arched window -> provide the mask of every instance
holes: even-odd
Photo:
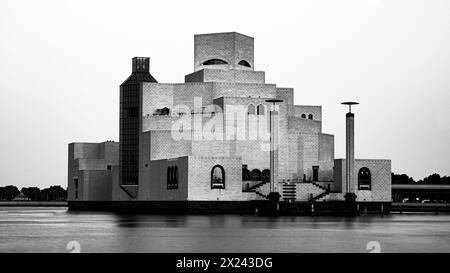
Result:
[[[251,114],[255,114],[255,106],[252,104],[251,103],[248,107],[248,114],[250,115]]]
[[[366,167],[364,167],[360,169],[358,173],[358,189],[361,190],[371,190],[371,174],[370,170]]]
[[[242,170],[242,180],[245,181],[249,181],[250,179],[250,171],[247,167],[247,165],[243,165]]]
[[[313,119],[313,115],[311,114],[309,114],[308,117],[308,119],[312,120]]]
[[[262,181],[265,182],[270,182],[270,170],[268,169],[264,169],[262,172]]]
[[[212,59],[208,60],[204,62],[203,61],[203,65],[218,65],[227,64],[229,63],[225,61],[220,59]]]
[[[167,168],[167,189],[178,189],[178,167],[176,166],[171,166]]]
[[[241,62],[240,60],[238,64],[243,66],[250,67],[251,67],[249,63],[247,61],[243,60],[241,60]]]
[[[213,167],[211,171],[211,189],[225,189],[225,172],[223,167],[219,165],[217,165]]]
[[[302,113],[301,118],[306,118],[306,116],[307,115],[303,114]]]
[[[260,104],[257,106],[257,115],[264,115],[265,113],[265,109],[264,105]]]
[[[261,181],[262,179],[261,175],[261,171],[259,169],[255,169],[250,172],[250,180],[253,181]]]

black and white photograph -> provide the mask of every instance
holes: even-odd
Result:
[[[227,268],[271,270],[278,262],[270,255],[321,253],[361,253],[370,256],[374,253],[450,253],[450,2],[446,0],[329,0],[307,1],[196,0],[120,1],[50,0],[1,0],[0,8],[0,253],[71,253],[146,253],[179,255],[167,262],[167,269],[212,272]]]

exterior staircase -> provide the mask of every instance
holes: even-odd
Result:
[[[302,201],[316,201],[321,200],[327,196],[331,192],[326,188],[317,183],[311,182],[288,182],[282,184],[282,200],[287,202]]]
[[[262,182],[252,187],[255,191],[256,194],[260,197],[264,199],[268,199],[268,196],[270,192],[270,182],[268,181],[264,181],[266,182]]]
[[[288,202],[294,202],[296,199],[296,184],[294,183],[284,183],[282,186],[282,200]]]
[[[319,198],[315,201],[341,201],[345,200],[345,194],[341,192],[330,192],[330,193]]]
[[[259,183],[258,183],[248,188],[247,191],[255,191],[256,189],[257,188],[264,185],[264,184],[269,183],[268,181],[264,181]]]
[[[328,189],[324,187],[319,184],[312,182],[312,184],[316,186],[317,187],[318,187],[324,191],[323,193],[322,191],[322,193],[318,195],[313,197],[312,200],[312,201],[316,201],[323,200],[326,196],[330,194],[331,191]]]
[[[317,183],[311,182],[288,182],[282,184],[282,200],[286,202],[303,201],[321,201],[328,200],[330,195],[331,191]],[[270,182],[267,181],[256,184],[247,190],[255,192],[259,200],[267,200],[270,192]]]

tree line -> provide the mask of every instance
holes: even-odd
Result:
[[[52,186],[48,188],[40,189],[37,187],[24,187],[19,191],[18,187],[11,185],[9,185],[4,187],[0,187],[0,200],[5,200],[9,201],[20,195],[21,193],[27,198],[31,201],[65,201],[67,198],[67,191],[60,186]]]
[[[438,174],[435,173],[429,176],[417,181],[405,174],[396,174],[392,173],[392,184],[450,184],[450,176],[442,176],[442,177]]]

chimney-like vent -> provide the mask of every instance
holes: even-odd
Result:
[[[149,73],[149,64],[150,58],[146,57],[134,57],[132,60],[132,72],[145,72]]]

